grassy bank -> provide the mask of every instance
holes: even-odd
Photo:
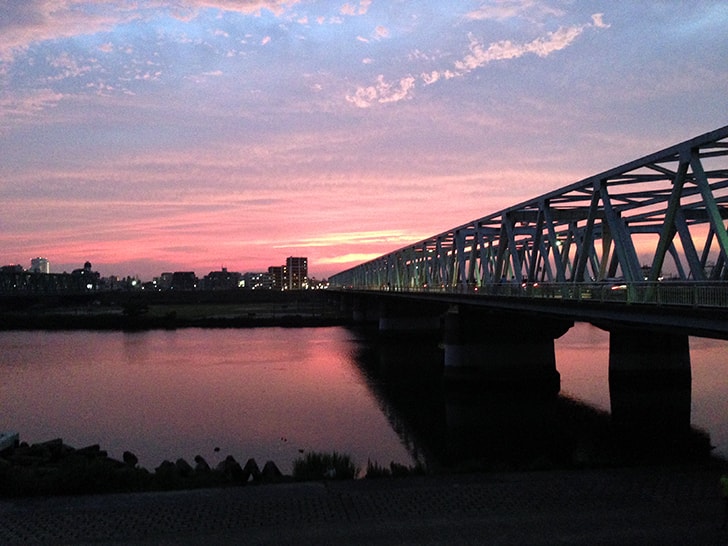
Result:
[[[346,324],[345,318],[329,304],[325,294],[309,292],[278,292],[228,291],[224,292],[147,293],[110,293],[57,297],[44,296],[40,297],[27,296],[0,299],[0,330],[127,330],[170,329],[196,327],[201,328],[298,327],[314,327]]]

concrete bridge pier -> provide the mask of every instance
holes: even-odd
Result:
[[[355,297],[352,302],[352,316],[353,322],[359,324],[372,323],[376,324],[379,318],[379,306],[376,298],[368,297]]]
[[[441,339],[441,325],[443,315],[447,308],[446,304],[395,298],[382,297],[380,301],[379,309],[378,338],[381,370],[385,370],[390,380],[395,377],[405,377],[408,384],[430,384],[434,381],[440,382],[442,375],[442,353],[438,346]]]
[[[446,315],[444,337],[444,378],[451,386],[480,389],[524,390],[555,394],[560,391],[560,375],[557,370],[554,348],[554,340],[562,335],[574,324],[570,321],[538,318],[526,316],[509,315],[467,306],[453,306]]]
[[[396,337],[407,336],[438,336],[442,326],[442,317],[447,309],[446,305],[426,301],[404,300],[391,300],[381,299],[379,305],[379,319],[378,326],[380,334]]]
[[[690,429],[691,393],[691,373],[688,335],[623,328],[610,328],[609,373],[610,399],[612,421],[624,431],[664,437],[666,432],[673,437],[677,434],[686,434]]]

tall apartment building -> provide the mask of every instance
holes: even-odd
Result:
[[[306,289],[308,284],[307,257],[288,257],[286,261],[287,277],[287,289],[294,290]]]
[[[287,288],[287,285],[285,281],[287,277],[286,270],[286,266],[271,266],[267,269],[271,279],[271,286],[273,290],[283,290]]]
[[[50,264],[48,259],[41,257],[36,257],[31,260],[31,264],[30,271],[34,273],[50,274]]]

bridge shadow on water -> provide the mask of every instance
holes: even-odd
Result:
[[[356,361],[389,421],[414,459],[425,465],[429,472],[472,471],[507,471],[692,462],[709,459],[711,441],[706,433],[687,426],[682,430],[668,429],[660,424],[658,415],[652,423],[643,419],[630,425],[615,421],[610,414],[563,395],[479,385],[452,386],[443,381],[443,353],[436,336],[400,336],[395,339],[379,336],[376,331],[356,328]],[[622,399],[633,397],[637,402],[645,393],[621,391],[617,394]]]

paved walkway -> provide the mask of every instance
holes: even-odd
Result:
[[[447,476],[320,483],[298,483],[196,491],[9,500],[0,500],[0,544],[276,544],[661,544],[728,544],[728,530],[721,529],[723,510],[716,470],[668,468],[597,470]]]

